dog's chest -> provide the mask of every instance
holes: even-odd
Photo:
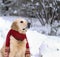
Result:
[[[17,40],[12,36],[10,38],[10,45],[11,49],[14,48],[21,49],[19,48],[23,49],[21,48],[26,48],[26,44],[27,42],[25,38],[23,41]]]
[[[16,40],[12,35],[10,38],[10,52],[15,52],[15,54],[16,52],[15,57],[19,56],[17,57],[21,57],[22,54],[25,54],[26,48],[26,44],[27,42],[25,38],[23,41],[20,41]]]
[[[26,39],[22,41],[20,40],[16,40],[12,35],[10,38],[10,45],[17,46],[21,46],[26,45]]]

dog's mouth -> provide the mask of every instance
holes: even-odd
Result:
[[[26,28],[23,28],[24,31]]]
[[[26,27],[21,30],[24,30],[29,29],[31,24],[29,22]]]

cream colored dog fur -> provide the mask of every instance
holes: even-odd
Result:
[[[27,42],[25,38],[23,41],[19,41],[17,40],[12,36],[10,36],[10,52],[9,57],[25,57],[26,45]],[[27,21],[21,18],[20,19],[16,19],[12,24],[11,29],[12,29],[24,34],[25,34],[27,30],[26,26],[27,28]],[[5,47],[5,43],[0,51],[0,57],[4,57],[4,56],[5,52],[4,54]],[[23,23],[20,23],[20,21],[23,21]],[[26,28],[25,29],[25,30],[22,29]]]

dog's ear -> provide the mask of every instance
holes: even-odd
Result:
[[[18,28],[17,22],[13,22],[11,28],[12,29],[18,31],[19,27]]]

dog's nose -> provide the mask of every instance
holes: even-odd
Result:
[[[30,28],[31,23],[28,23],[28,28]]]

